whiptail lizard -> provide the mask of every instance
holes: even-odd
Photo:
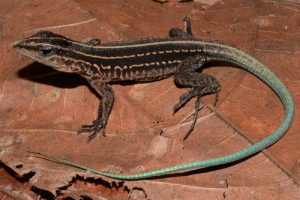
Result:
[[[117,42],[101,44],[100,40],[94,39],[84,43],[75,41],[63,36],[47,31],[42,31],[20,41],[15,42],[13,46],[20,53],[59,71],[79,74],[84,77],[101,97],[99,108],[98,117],[92,124],[82,126],[79,132],[90,132],[89,140],[93,139],[100,130],[103,134],[114,100],[114,95],[111,84],[116,82],[125,81],[148,82],[160,80],[174,75],[175,84],[186,87],[190,87],[191,91],[184,93],[173,109],[174,113],[187,103],[191,98],[196,97],[194,117],[190,128],[186,134],[184,140],[193,131],[199,109],[200,99],[202,95],[213,93],[219,94],[220,88],[219,81],[212,76],[198,72],[206,62],[220,61],[230,63],[255,75],[269,86],[278,96],[283,104],[285,111],[285,116],[280,126],[267,137],[252,145],[238,152],[224,156],[190,163],[133,175],[112,174],[94,170],[71,162],[66,160],[54,158],[37,152],[31,152],[36,156],[85,170],[108,177],[125,180],[134,180],[154,177],[180,171],[215,166],[230,163],[252,155],[271,145],[281,138],[290,126],[294,115],[294,102],[286,86],[264,65],[251,56],[242,51],[232,47],[217,43],[201,41],[195,38],[192,34],[191,24],[189,18],[184,18],[185,26],[184,30],[174,28],[170,30],[170,37],[157,39],[153,38],[140,39],[133,41]]]

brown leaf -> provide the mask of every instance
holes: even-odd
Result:
[[[1,44],[0,61],[1,65],[0,82],[0,159],[4,166],[0,170],[0,197],[24,198],[14,194],[20,193],[34,199],[35,194],[44,197],[63,197],[103,199],[265,199],[272,197],[279,199],[295,199],[300,196],[299,183],[300,170],[298,160],[300,156],[299,145],[299,115],[297,115],[292,126],[284,137],[277,143],[263,152],[233,164],[149,180],[125,182],[106,178],[66,166],[28,156],[27,150],[40,151],[49,155],[69,160],[91,168],[117,173],[131,174],[224,155],[238,151],[265,137],[278,126],[283,116],[282,106],[274,93],[264,84],[255,77],[244,71],[224,66],[205,69],[205,73],[212,74],[222,82],[222,90],[217,107],[212,109],[210,105],[215,101],[213,96],[203,97],[205,107],[201,111],[195,130],[184,143],[182,139],[190,124],[194,101],[189,102],[185,107],[173,116],[172,109],[181,94],[187,90],[177,88],[171,78],[158,82],[123,86],[114,84],[116,100],[109,120],[105,138],[99,135],[92,142],[87,143],[87,135],[77,135],[76,131],[82,124],[90,122],[95,118],[99,100],[81,77],[75,75],[58,73],[42,65],[23,58],[12,49],[11,45],[14,41],[44,29],[59,33],[80,41],[93,38],[100,38],[102,42],[145,37],[165,37],[171,27],[182,27],[182,17],[191,16],[194,34],[201,39],[210,40],[218,40],[239,48],[253,55],[265,64],[280,77],[289,88],[298,104],[299,72],[299,5],[291,1],[287,2],[217,1],[213,4],[199,4],[206,2],[182,4],[176,2],[160,5],[152,1],[129,0],[91,1],[29,1],[2,1],[0,8]],[[20,181],[21,177],[27,177],[25,181]]]

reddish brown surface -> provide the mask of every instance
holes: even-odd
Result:
[[[267,150],[241,162],[229,166],[199,171],[178,176],[151,180],[126,182],[116,181],[72,168],[38,159],[28,157],[27,150],[40,151],[50,155],[71,160],[94,169],[106,169],[112,172],[134,173],[223,155],[237,151],[266,136],[278,126],[283,115],[283,109],[278,99],[268,87],[247,72],[229,67],[216,67],[204,70],[220,79],[222,86],[222,92],[217,106],[213,111],[209,108],[214,100],[213,96],[203,98],[203,102],[207,106],[202,110],[195,130],[186,142],[182,142],[182,138],[189,125],[189,117],[193,110],[193,101],[172,117],[172,107],[185,90],[174,87],[172,78],[158,82],[124,86],[114,85],[116,100],[108,124],[106,138],[98,137],[90,143],[86,143],[87,135],[76,135],[76,131],[82,123],[90,122],[96,116],[98,99],[79,76],[67,74],[55,73],[44,66],[23,58],[11,48],[12,42],[44,28],[80,40],[91,38],[99,38],[103,41],[110,41],[143,37],[164,37],[171,27],[182,26],[181,18],[188,15],[192,19],[194,34],[206,40],[218,40],[244,50],[258,58],[277,74],[289,88],[295,100],[297,111],[299,107],[300,48],[299,37],[300,5],[291,1],[285,3],[261,1],[212,1],[208,4],[200,0],[195,3],[178,3],[174,0],[163,4],[151,1],[132,0],[90,1],[53,0],[47,1],[28,0],[24,1],[0,1],[0,31],[1,44],[0,61],[1,65],[0,82],[0,159],[6,169],[0,168],[0,198],[17,198],[31,199],[38,195],[45,197],[52,197],[57,195],[61,198],[71,196],[77,199],[81,197],[120,199],[268,199],[295,199],[300,197],[299,181],[300,177],[299,161],[300,153],[299,116],[298,111],[292,126],[284,138]],[[29,181],[20,181],[22,176],[30,171],[35,172]],[[180,123],[185,118],[187,123]]]

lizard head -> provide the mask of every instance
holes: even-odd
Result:
[[[41,31],[29,37],[28,37],[14,43],[13,46],[18,52],[36,61],[51,67],[59,71],[68,72],[73,72],[80,71],[80,68],[73,63],[75,62],[70,61],[70,51],[72,44],[72,40],[63,36],[47,31]]]

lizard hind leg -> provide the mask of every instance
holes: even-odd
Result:
[[[216,95],[217,97],[220,90],[220,86],[215,84],[215,81],[207,83],[207,86],[203,87],[199,86],[198,87],[194,87],[190,92],[184,94],[191,93],[195,95],[193,97],[197,97],[196,98],[194,110],[193,116],[192,123],[189,129],[186,133],[184,137],[184,140],[188,138],[188,137],[194,129],[198,116],[199,111],[204,107],[202,105],[200,108],[200,100],[202,95],[216,93]],[[181,101],[178,103],[184,103],[184,104],[189,101],[192,97],[191,98],[187,100],[185,101],[187,102],[181,102]],[[176,103],[175,107],[177,105]],[[204,75],[207,76],[209,75]],[[217,101],[217,98],[216,99]]]
[[[189,17],[185,17],[183,18],[184,26],[184,32],[188,33],[189,35],[193,36],[192,30],[191,21]]]
[[[187,132],[184,137],[184,141],[188,137],[193,130],[195,126],[198,117],[198,113],[200,109],[200,102],[201,96],[208,94],[214,94],[215,92],[217,98],[221,88],[219,81],[215,78],[213,76],[197,72],[195,71],[203,66],[202,65],[206,62],[206,56],[197,55],[199,56],[190,57],[183,61],[178,67],[175,73],[174,77],[177,84],[183,86],[192,88],[192,90],[181,95],[179,102],[174,105],[173,111],[174,113],[180,109],[183,106],[190,100],[194,97],[196,97],[195,106],[195,110],[193,116],[192,124]]]
[[[190,39],[195,39],[195,37],[194,37],[192,32],[191,21],[189,17],[184,17],[183,19],[184,25],[184,29],[176,28],[174,28],[170,29],[169,34],[170,37],[176,37]]]

